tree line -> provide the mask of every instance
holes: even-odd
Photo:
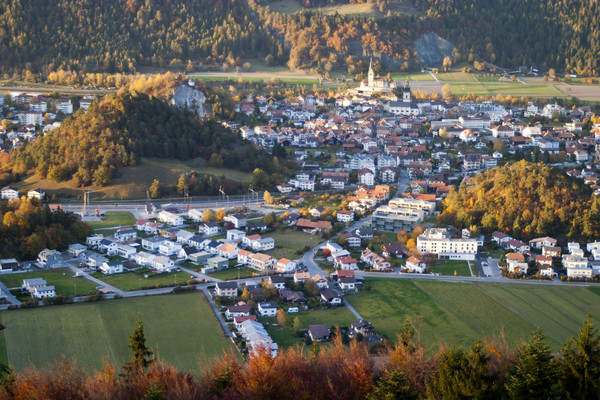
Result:
[[[597,328],[589,318],[581,327],[577,336],[568,340],[558,354],[553,354],[542,331],[538,329],[515,349],[500,338],[474,344],[471,348],[441,347],[434,353],[422,346],[409,320],[393,345],[369,347],[361,335],[344,345],[342,330],[335,331],[332,345],[314,343],[303,350],[297,347],[284,350],[278,357],[272,358],[269,351],[261,351],[243,363],[231,353],[204,365],[205,371],[196,375],[178,370],[159,361],[146,343],[142,322],[139,315],[136,327],[128,342],[133,357],[122,366],[123,374],[113,365],[107,363],[101,370],[89,375],[74,362],[65,359],[44,370],[31,368],[20,374],[3,367],[0,399],[136,399],[322,399],[358,400],[427,399],[597,399],[600,392],[600,339]]]

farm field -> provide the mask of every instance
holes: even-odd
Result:
[[[105,360],[118,367],[129,358],[128,339],[134,330],[137,313],[141,313],[147,344],[160,359],[181,369],[195,373],[208,364],[209,360],[228,351],[235,351],[233,345],[224,335],[202,293],[185,294],[114,300],[95,303],[79,304],[13,311],[0,312],[0,320],[7,328],[0,333],[5,339],[8,363],[20,372],[29,366],[44,367],[63,355],[75,358],[80,365],[91,371],[102,367]],[[0,348],[0,357],[4,354]]]
[[[261,236],[266,237],[272,237],[275,241],[275,249],[264,252],[276,258],[287,258],[291,260],[302,257],[295,252],[301,249],[306,245],[310,245],[311,246],[320,242],[319,236],[309,234],[290,229],[290,230],[279,231],[271,232]]]
[[[183,272],[173,273],[152,273],[151,270],[144,269],[133,271],[110,275],[104,275],[101,273],[94,273],[95,277],[110,285],[114,286],[125,291],[133,291],[143,289],[154,288],[164,286],[175,286],[176,284],[185,285],[189,279],[189,275]]]
[[[133,215],[129,212],[111,211],[107,211],[102,221],[98,221],[88,222],[94,230],[102,230],[115,227],[122,226],[131,226],[135,225],[135,219]]]
[[[527,337],[539,326],[546,332],[552,351],[558,351],[565,340],[576,334],[589,312],[596,321],[600,320],[600,297],[593,291],[583,287],[529,285],[505,283],[501,284],[485,283],[458,283],[411,280],[372,279],[366,280],[372,289],[346,298],[361,315],[375,326],[378,331],[394,341],[407,316],[419,331],[419,335],[425,344],[434,348],[439,344],[445,344],[468,347],[479,341],[504,334],[509,343],[514,344]]]
[[[280,326],[274,326],[271,324],[277,324],[276,318],[262,318],[261,321],[266,322],[265,326],[274,341],[282,348],[292,346],[303,343],[303,339],[297,338],[292,327],[294,320],[297,316],[300,320],[304,329],[307,329],[309,325],[316,324],[326,324],[329,328],[333,325],[347,327],[356,317],[344,306],[335,308],[323,310],[313,310],[296,313],[292,313],[288,314],[292,325],[288,328],[284,328]]]
[[[41,278],[45,279],[49,285],[54,285],[57,293],[65,296],[76,295],[82,295],[97,292],[95,283],[83,277],[75,277],[73,270],[66,268],[61,268],[49,270],[31,272],[4,274],[0,274],[0,281],[10,288],[21,287],[23,279]]]

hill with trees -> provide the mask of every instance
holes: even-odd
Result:
[[[600,231],[600,201],[583,182],[571,178],[558,170],[540,163],[520,162],[515,163],[485,171],[464,184],[457,190],[452,189],[444,203],[445,209],[438,218],[439,222],[451,223],[461,228],[468,228],[475,225],[488,232],[497,230],[511,234],[518,238],[527,239],[538,236],[551,235],[565,235],[572,239],[599,237]]]
[[[249,172],[259,168],[267,173],[285,172],[283,163],[275,165],[272,155],[242,140],[240,136],[229,131],[213,118],[200,119],[187,109],[174,109],[162,98],[141,93],[127,91],[107,96],[98,102],[94,102],[86,112],[80,110],[65,120],[59,128],[49,132],[34,142],[25,145],[11,153],[10,161],[4,168],[19,176],[34,173],[43,178],[58,182],[71,180],[74,186],[78,187],[93,184],[100,186],[108,185],[115,171],[120,168],[137,164],[141,157],[175,158],[183,160],[200,157],[210,162],[211,166],[229,168]],[[216,101],[212,107],[221,111],[222,105],[215,107]]]
[[[419,66],[413,43],[422,35],[433,31],[456,46],[453,63],[467,62],[483,69],[487,62],[509,69],[532,65],[542,69],[596,76],[600,73],[600,23],[597,17],[600,7],[595,0],[564,1],[554,0],[505,0],[501,2],[486,0],[409,0],[408,7],[416,12],[402,13],[389,0],[371,0],[380,12],[379,16],[323,14],[316,7],[349,1],[302,0],[296,5],[307,8],[295,13],[273,12],[270,7],[273,0],[204,0],[200,1],[146,0],[118,0],[109,2],[57,0],[11,0],[0,3],[0,65],[6,79],[14,72],[28,80],[45,80],[54,71],[103,72],[135,72],[143,66],[195,71],[205,68],[226,68],[243,67],[245,59],[260,59],[267,64],[288,65],[292,68],[314,68],[322,72],[339,69],[355,74],[366,70],[367,55],[376,54],[376,70],[383,72],[413,69]]]

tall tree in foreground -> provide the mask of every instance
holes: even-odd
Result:
[[[600,338],[596,327],[593,323],[589,314],[588,318],[580,329],[577,339],[571,338],[564,346],[562,353],[563,358],[562,363],[564,368],[561,381],[564,388],[573,399],[596,399],[600,398]]]
[[[136,328],[133,333],[129,338],[130,343],[128,347],[132,350],[132,359],[124,364],[123,368],[127,375],[134,375],[145,371],[153,362],[153,352],[146,346],[146,342],[141,315],[138,313]]]
[[[545,335],[539,327],[534,333],[528,342],[523,344],[518,350],[515,363],[509,370],[505,386],[511,399],[539,399],[560,398],[560,390],[557,384],[558,373],[557,372],[557,365],[553,360],[549,346],[545,341]]]

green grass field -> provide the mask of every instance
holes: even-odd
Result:
[[[245,267],[240,268],[230,268],[208,274],[212,278],[224,280],[236,279],[240,278],[244,278],[256,276],[260,276],[259,272],[251,268]]]
[[[402,83],[403,84],[407,79],[410,81],[434,81],[433,77],[428,73],[413,73],[409,74],[403,73],[405,74],[402,73],[398,74],[391,74],[392,79]]]
[[[102,230],[115,227],[122,226],[133,226],[136,222],[134,216],[129,212],[125,212],[109,211],[105,213],[104,220],[95,222],[89,222],[90,226],[95,230]]]
[[[316,324],[325,324],[329,327],[333,325],[338,326],[343,326],[347,327],[356,317],[345,307],[331,308],[333,309],[304,311],[302,312],[289,314],[292,326],[295,318],[298,317],[300,320],[304,329],[307,329],[309,325]],[[277,324],[276,318],[263,318],[260,320],[269,324],[264,324],[273,340],[281,347],[288,347],[303,343],[303,340],[296,337],[292,327],[286,328],[279,326],[272,326],[272,324]]]
[[[539,326],[548,334],[548,342],[554,351],[560,350],[561,343],[575,334],[589,312],[596,321],[600,320],[600,304],[599,287],[592,290],[582,287],[529,285],[505,283],[501,284],[485,283],[456,283],[413,280],[367,279],[372,289],[352,296],[347,299],[363,317],[373,324],[379,332],[394,341],[407,316],[419,330],[420,337],[427,346],[435,346],[439,343],[467,347],[478,341],[504,334],[510,344],[515,344],[527,337]]]
[[[105,359],[118,367],[129,358],[128,339],[135,328],[136,317],[139,311],[143,320],[146,342],[160,359],[179,368],[193,373],[206,366],[212,358],[234,349],[233,345],[224,335],[211,309],[201,293],[145,297],[107,301],[95,303],[47,307],[36,309],[0,312],[0,318],[6,329],[0,332],[5,337],[8,361],[18,372],[29,366],[44,367],[63,355],[75,358],[79,364],[90,370],[101,368]]]
[[[140,286],[143,288],[153,288],[163,286],[174,286],[177,284],[184,285],[190,280],[190,276],[184,272],[162,273],[153,273],[149,270],[143,269],[130,272],[125,272],[118,274],[108,275],[104,275],[100,273],[93,275],[96,277],[106,283],[125,291],[129,291],[140,290]]]
[[[309,234],[290,229],[282,231],[277,231],[265,234],[263,237],[272,237],[275,241],[275,249],[265,252],[265,253],[277,258],[287,258],[291,260],[301,257],[295,252],[300,249],[301,249],[306,245],[310,245],[310,246],[318,244],[320,240],[319,236]]]
[[[374,3],[369,2],[365,3],[340,4],[311,8],[304,8],[296,1],[286,1],[280,0],[269,4],[272,11],[276,12],[289,14],[305,10],[319,11],[325,15],[359,15],[365,17],[381,18],[385,16],[387,11],[382,14]],[[416,9],[405,2],[390,2],[389,7],[391,12],[412,15],[419,15]]]
[[[444,275],[454,275],[455,271],[457,276],[471,276],[471,273],[469,269],[467,261],[453,260],[436,260],[432,267],[432,272],[437,273]],[[473,274],[477,273],[474,269]],[[475,265],[471,268],[475,269]]]
[[[67,268],[62,268],[43,271],[21,273],[3,274],[0,275],[0,280],[9,288],[21,287],[23,279],[44,278],[48,284],[55,286],[57,294],[61,294],[66,296],[75,294],[80,295],[98,292],[94,289],[97,285],[93,282],[83,277],[75,277],[73,271]]]

